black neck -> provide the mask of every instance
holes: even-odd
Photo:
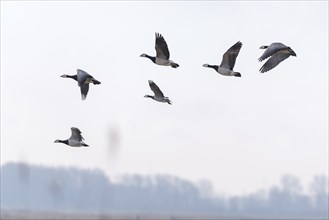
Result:
[[[155,57],[151,56],[150,56],[146,54],[145,57],[149,58],[153,63],[157,62],[155,61]]]
[[[219,67],[218,65],[208,65],[209,68],[212,68],[216,70],[217,71]]]
[[[77,75],[67,75],[66,74],[67,78],[71,78],[77,81]]]
[[[57,140],[61,143],[65,143],[64,144],[68,145],[68,140]]]
[[[154,96],[149,95],[145,95],[145,97],[151,98],[154,99]]]

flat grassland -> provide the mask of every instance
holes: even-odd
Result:
[[[134,215],[124,214],[113,214],[115,215],[107,214],[89,214],[67,213],[43,212],[18,211],[7,210],[1,210],[0,220],[13,220],[36,219],[34,220],[43,219],[54,219],[54,220],[58,219],[83,220],[83,219],[98,220],[205,220],[228,219],[256,219],[254,218],[235,217],[215,216],[208,216],[204,215],[204,216],[200,215],[196,216],[190,215],[167,215],[145,214]]]

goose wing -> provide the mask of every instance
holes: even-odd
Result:
[[[237,57],[242,46],[242,43],[239,41],[235,44],[224,53],[220,67],[226,68],[232,70],[233,70],[236,60]]]
[[[81,96],[82,100],[85,100],[89,90],[89,85],[88,83],[84,83],[80,85]]]
[[[280,53],[278,52],[271,56],[271,58],[265,62],[265,64],[261,67],[260,72],[263,73],[264,73],[274,68],[275,67],[284,60],[288,58],[291,55],[288,53]]]
[[[264,52],[258,60],[261,61],[265,60],[266,59],[271,56],[277,52],[282,49],[287,48],[287,46],[281,43],[272,43]]]
[[[154,92],[155,96],[162,97],[164,97],[164,95],[157,85],[151,80],[147,81],[149,82],[149,85],[152,91]]]
[[[72,133],[70,138],[68,139],[72,140],[76,140],[80,142],[80,141],[84,140],[84,139],[81,134],[81,132],[78,128],[72,127],[71,128],[71,133]]]
[[[77,69],[77,80],[79,84],[79,86],[80,86],[86,82],[87,78],[92,78],[92,76],[86,72],[80,69]]]
[[[168,60],[170,56],[170,55],[167,44],[165,40],[161,34],[157,33],[155,33],[156,39],[155,43],[156,57]]]

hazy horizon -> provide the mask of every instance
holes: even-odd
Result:
[[[168,217],[179,219],[178,217],[186,219],[190,216],[194,219],[242,218],[291,219],[301,218],[310,219],[321,219],[328,218],[328,176],[314,176],[312,181],[306,190],[302,188],[299,178],[295,176],[287,175],[281,177],[279,183],[267,189],[260,189],[249,194],[236,196],[224,194],[214,194],[212,185],[208,180],[200,183],[194,183],[180,177],[171,175],[124,175],[119,182],[106,177],[104,172],[100,170],[81,169],[76,167],[61,167],[39,166],[17,163],[8,163],[1,166],[1,217],[11,216],[11,218],[20,216],[25,219],[31,216],[49,218],[56,213],[64,220],[75,213],[77,217],[73,219],[97,218],[97,215],[109,219],[111,215],[116,219],[120,216],[127,216],[134,219],[152,219],[152,215],[157,216],[161,219]]]

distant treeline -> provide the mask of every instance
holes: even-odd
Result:
[[[60,212],[130,214],[148,213],[157,214],[182,214],[234,216],[265,216],[275,218],[319,218],[328,219],[328,176],[315,176],[309,187],[311,194],[302,194],[302,189],[299,179],[293,176],[284,176],[281,180],[281,186],[274,186],[267,191],[263,190],[245,196],[223,197],[212,194],[212,188],[210,183],[206,182],[204,184],[198,185],[174,176],[164,175],[146,176],[134,175],[124,176],[121,182],[115,183],[109,180],[101,170],[88,170],[73,168],[35,166],[21,163],[9,163],[1,166],[1,210],[20,210]]]

